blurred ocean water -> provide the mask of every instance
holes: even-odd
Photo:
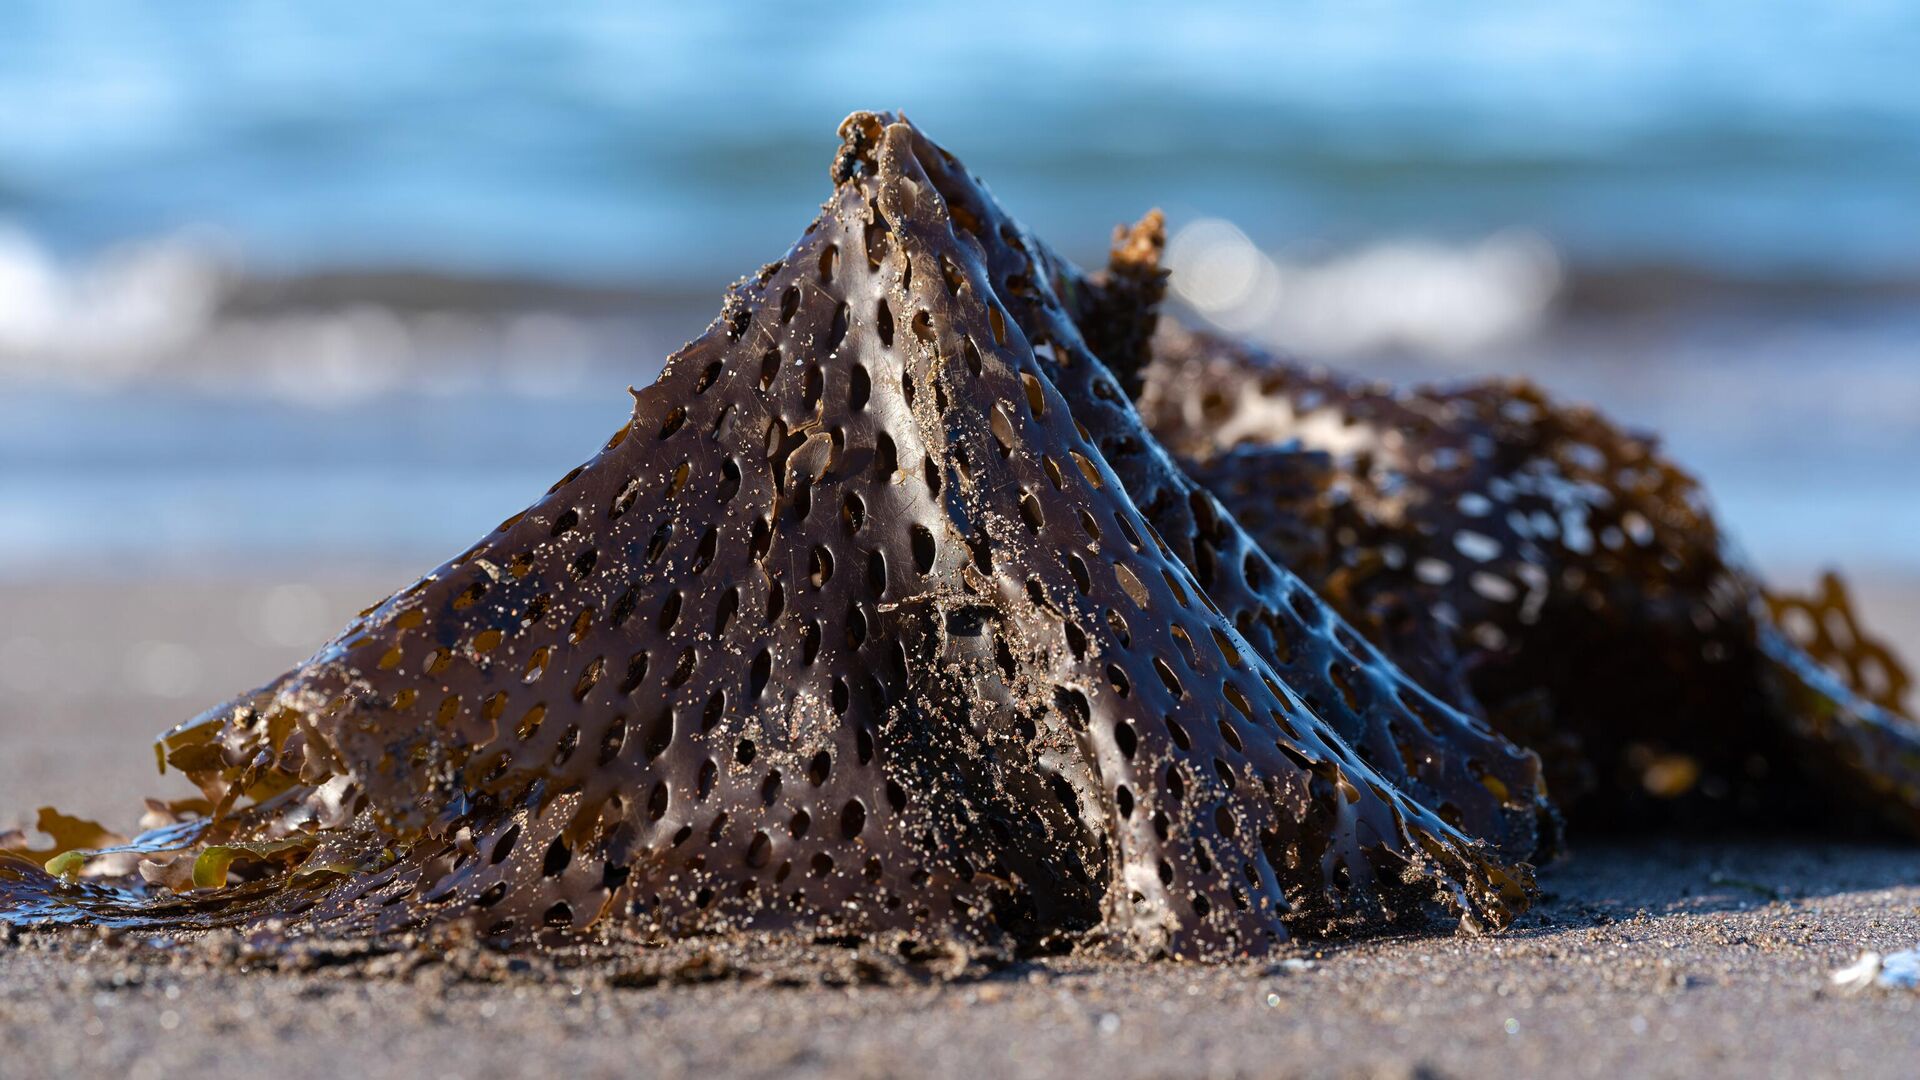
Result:
[[[267,267],[381,263],[645,280],[733,273],[803,221],[820,195],[832,124],[853,108],[901,108],[956,148],[1044,233],[1090,250],[1115,220],[1155,205],[1234,220],[1264,247],[1334,245],[1423,233],[1469,239],[1518,224],[1541,231],[1577,261],[1684,262],[1744,273],[1880,276],[1920,272],[1920,93],[1911,66],[1920,49],[1920,8],[1895,0],[1481,2],[970,3],[963,8],[870,2],[680,5],[382,3],[169,5],[21,0],[0,17],[0,214],[63,257],[211,222]]]
[[[1920,79],[1920,5],[1886,2],[1313,3],[836,5],[369,4],[173,6],[21,0],[0,13],[0,574],[306,556],[427,559],[453,552],[595,449],[667,353],[706,323],[726,282],[779,255],[826,193],[834,124],[855,107],[899,107],[956,150],[1030,226],[1077,258],[1097,259],[1111,225],[1158,204],[1170,213],[1177,292],[1187,314],[1316,358],[1403,378],[1518,370],[1657,430],[1712,483],[1728,516],[1763,562],[1790,567],[1842,556],[1920,569]]]

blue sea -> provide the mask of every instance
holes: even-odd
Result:
[[[434,562],[489,527],[595,449],[666,354],[706,323],[726,282],[781,254],[826,194],[837,121],[854,108],[900,108],[961,156],[1029,226],[1075,257],[1097,258],[1112,225],[1157,205],[1169,213],[1180,312],[1331,364],[1415,379],[1518,370],[1656,430],[1712,484],[1727,518],[1762,564],[1794,571],[1829,560],[1920,570],[1920,4],[1847,2],[1101,3],[633,5],[360,3],[171,5],[25,0],[0,7],[0,575],[347,559]]]

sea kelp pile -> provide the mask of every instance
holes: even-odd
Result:
[[[1304,368],[1249,346],[1170,327],[1161,332],[1141,405],[1156,433],[1255,535],[1400,665],[1450,701],[1543,755],[1554,797],[1582,824],[1617,826],[1687,819],[1777,821],[1866,810],[1920,833],[1920,727],[1899,711],[1907,679],[1892,655],[1859,630],[1837,578],[1807,601],[1767,596],[1755,575],[1732,555],[1697,481],[1661,454],[1653,438],[1624,430],[1588,408],[1563,405],[1519,379],[1400,389]]]
[[[1029,239],[958,164],[904,122],[862,113],[846,122],[831,201],[788,256],[735,287],[710,331],[674,356],[603,451],[482,542],[365,615],[303,666],[165,736],[165,759],[204,788],[207,811],[133,844],[150,888],[87,878],[87,855],[8,864],[0,883],[8,918],[174,927],[266,924],[366,935],[456,921],[503,940],[615,922],[660,936],[729,929],[791,929],[840,937],[898,930],[1040,942],[1098,935],[1140,953],[1204,956],[1262,952],[1290,934],[1432,916],[1497,928],[1525,904],[1543,797],[1535,759],[1407,682],[1256,546],[1156,448],[1075,324],[1076,313],[1111,341],[1149,324],[1121,308],[1156,291],[1151,268],[1088,282]]]
[[[1757,692],[1727,665],[1781,672],[1764,686],[1781,734],[1826,748],[1837,774],[1871,775],[1898,802],[1906,774],[1884,764],[1907,730],[1892,712],[1899,670],[1822,605],[1792,609],[1826,636],[1774,634],[1744,576],[1694,548],[1563,566],[1526,551],[1505,567],[1510,591],[1544,571],[1589,574],[1570,601],[1618,633],[1619,656],[1560,656],[1575,630],[1514,656],[1547,601],[1516,593],[1480,609],[1428,577],[1424,549],[1465,536],[1390,510],[1417,482],[1355,492],[1360,459],[1302,449],[1268,420],[1292,399],[1247,355],[1154,332],[1164,279],[1158,216],[1118,234],[1109,268],[1086,275],[1027,234],[954,158],[901,118],[862,112],[843,124],[831,199],[788,255],[734,286],[709,331],[674,355],[603,450],[469,550],[373,608],[297,669],[164,735],[162,761],[193,779],[203,798],[150,806],[145,833],[125,843],[96,826],[44,811],[51,847],[0,852],[0,922],[171,931],[235,927],[310,938],[458,929],[507,945],[617,932],[648,941],[745,930],[841,940],[895,935],[1043,948],[1099,944],[1138,956],[1256,956],[1291,938],[1422,922],[1499,929],[1530,902],[1533,868],[1560,840],[1540,755],[1573,790],[1655,722],[1644,708],[1746,710]],[[1415,411],[1382,415],[1374,440],[1475,463],[1486,433]],[[1679,474],[1649,475],[1648,500],[1618,509],[1695,546],[1715,538]],[[1665,660],[1664,682],[1566,706],[1559,693],[1582,662],[1638,672]],[[1476,405],[1491,417],[1533,402],[1539,416],[1574,416],[1498,387]],[[1524,468],[1462,474],[1504,501]],[[1758,744],[1759,731],[1702,724],[1734,756]],[[1645,456],[1607,467],[1601,488],[1651,470]]]

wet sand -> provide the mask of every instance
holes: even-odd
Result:
[[[922,968],[872,967],[829,948],[797,986],[750,975],[690,984],[613,986],[607,968],[516,967],[490,955],[453,964],[374,961],[300,972],[248,972],[200,952],[29,936],[0,949],[0,1074],[10,1078],[83,1072],[155,1077],[270,1068],[276,1076],[869,1075],[1335,1076],[1813,1074],[1908,1075],[1920,1052],[1920,992],[1831,992],[1825,976],[1863,951],[1920,947],[1920,847],[1888,843],[1700,837],[1586,844],[1542,874],[1544,903],[1518,927],[1498,937],[1381,939],[1312,948],[1261,966],[1136,965],[1055,957],[943,985]],[[11,822],[45,801],[118,823],[133,818],[142,794],[184,793],[181,780],[156,778],[146,744],[153,732],[277,671],[408,574],[365,567],[286,577],[125,579],[114,583],[0,584],[0,817]],[[1920,583],[1881,578],[1859,584],[1869,619],[1912,654],[1920,643]]]

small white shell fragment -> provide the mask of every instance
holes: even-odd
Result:
[[[1920,949],[1911,949],[1886,955],[1871,951],[1863,952],[1852,964],[1830,973],[1830,981],[1834,986],[1851,992],[1864,989],[1870,985],[1885,989],[1920,990]]]
[[[1863,989],[1872,983],[1881,970],[1882,958],[1879,953],[1868,951],[1861,954],[1852,964],[1834,971],[1830,975],[1830,982],[1836,987],[1850,991],[1857,991]]]

